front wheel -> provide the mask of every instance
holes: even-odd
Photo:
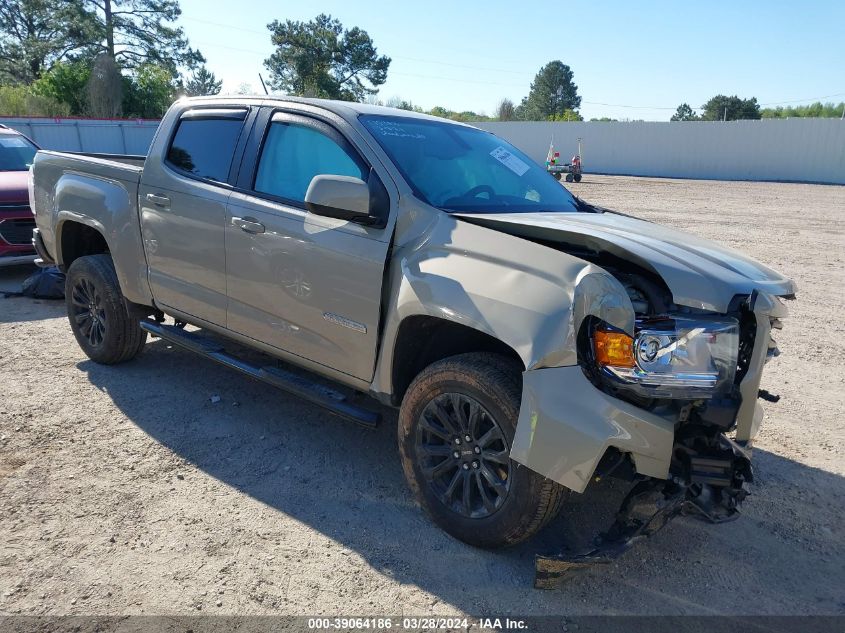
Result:
[[[567,173],[566,176],[566,182],[573,182],[574,178],[573,174],[571,173]]]
[[[101,364],[114,364],[130,360],[140,352],[146,342],[146,332],[141,329],[137,318],[132,318],[129,314],[120,289],[113,263],[109,255],[100,254],[81,257],[73,261],[67,272],[65,297],[70,325],[78,344],[90,359]]]
[[[439,526],[454,537],[474,546],[492,548],[512,545],[530,538],[557,514],[566,490],[509,458],[520,406],[521,388],[520,368],[504,357],[492,354],[478,353],[455,356],[432,364],[413,381],[403,400],[399,418],[399,446],[406,478],[419,503]]]
[[[582,174],[578,173],[574,174],[574,180],[576,183],[581,182],[582,178]]]

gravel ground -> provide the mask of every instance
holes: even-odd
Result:
[[[0,614],[497,614],[844,614],[845,460],[842,455],[845,378],[843,239],[844,187],[789,184],[737,183],[588,176],[572,189],[587,200],[706,236],[743,251],[796,278],[800,291],[778,342],[784,354],[769,366],[762,385],[783,399],[770,405],[755,455],[756,480],[742,518],[731,524],[715,526],[680,519],[612,565],[586,572],[557,591],[532,590],[533,554],[564,544],[577,550],[596,529],[606,527],[627,486],[605,482],[572,499],[560,517],[533,543],[499,553],[477,551],[446,536],[426,519],[406,491],[395,445],[395,415],[388,410],[383,426],[374,433],[337,420],[325,412],[160,341],[151,342],[137,361],[118,367],[101,367],[87,360],[73,340],[60,303],[17,298],[0,299]],[[0,270],[0,288],[14,287],[29,270]]]

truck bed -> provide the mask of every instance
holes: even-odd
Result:
[[[65,152],[42,150],[37,153],[39,162],[46,162],[52,165],[60,165],[66,169],[79,169],[88,174],[138,183],[146,157],[138,155],[130,155],[72,152]]]
[[[150,302],[151,298],[146,280],[145,257],[141,238],[138,205],[138,190],[145,160],[143,156],[91,154],[50,151],[38,151],[32,167],[33,183],[31,205],[44,248],[54,261],[61,262],[63,235],[72,235],[65,242],[71,244],[85,240],[90,231],[111,236],[120,247],[112,252],[124,297],[137,302]]]
[[[75,152],[60,152],[62,153],[85,158],[93,158],[107,161],[120,163],[126,165],[142,168],[146,159],[145,155],[120,154],[100,153]]]

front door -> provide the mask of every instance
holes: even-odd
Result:
[[[323,174],[353,176],[366,180],[378,177],[357,150],[335,128],[310,117],[276,113],[267,125],[258,159],[246,186],[229,198],[226,228],[226,265],[229,302],[227,328],[357,378],[369,381],[373,375],[378,335],[383,274],[389,246],[390,228],[379,229],[307,213],[303,202],[312,177]]]
[[[230,172],[236,147],[244,125],[247,109],[197,109],[183,112],[164,156],[146,162],[139,191],[142,236],[148,261],[150,286],[158,304],[221,326],[226,323],[226,279],[224,238],[226,222],[226,203],[231,193]]]

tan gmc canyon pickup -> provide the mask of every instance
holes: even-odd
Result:
[[[795,296],[793,281],[739,253],[699,238],[588,204],[571,193],[522,152],[488,132],[429,116],[354,103],[235,96],[180,100],[165,115],[146,157],[97,157],[40,150],[30,175],[30,195],[38,226],[33,239],[43,262],[55,262],[67,272],[66,301],[72,330],[85,353],[100,364],[128,361],[141,351],[148,334],[159,336],[370,426],[378,419],[353,396],[362,391],[399,410],[398,444],[406,477],[420,504],[445,531],[472,545],[496,548],[532,536],[554,516],[567,490],[582,492],[594,476],[615,475],[636,482],[600,548],[580,562],[618,553],[677,514],[696,514],[717,522],[734,517],[751,477],[751,444],[763,416],[759,386],[764,363],[778,352],[770,335],[787,312],[781,299]],[[265,365],[250,364],[223,349],[228,339],[310,371],[311,381],[269,359]],[[561,560],[540,570],[539,584],[576,562]]]

